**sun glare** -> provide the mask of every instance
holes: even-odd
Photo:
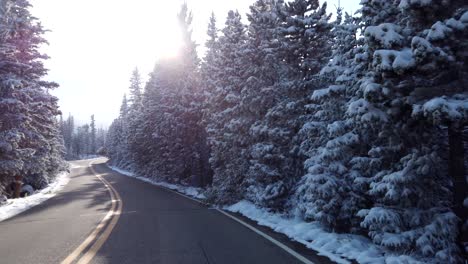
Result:
[[[182,41],[181,38],[180,30],[176,27],[177,28],[165,28],[164,31],[165,31],[161,38],[157,40],[157,44],[155,48],[158,54],[157,53],[158,58],[172,58],[176,57],[179,53],[181,46]]]
[[[145,58],[153,63],[155,59],[175,58],[178,55],[182,41],[181,33],[177,23],[176,11],[165,13],[161,12],[156,16],[149,14],[147,14],[146,18],[143,18],[136,12],[130,14],[132,26],[133,36],[139,41],[135,42],[135,39],[127,39],[129,46],[135,51],[135,55],[141,59]],[[177,10],[175,6],[173,10]]]

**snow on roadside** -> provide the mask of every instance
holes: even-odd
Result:
[[[68,172],[61,172],[51,184],[47,187],[41,190],[35,191],[37,192],[27,197],[14,199],[9,199],[5,205],[0,206],[0,222],[1,222],[33,207],[43,202],[56,195],[58,191],[62,190],[65,185],[69,182]]]
[[[351,263],[343,258],[356,260],[359,263],[381,263],[389,264],[406,263],[410,264],[423,263],[409,256],[400,256],[392,255],[381,248],[374,244],[368,239],[362,236],[349,234],[339,234],[327,232],[321,228],[319,224],[312,222],[310,223],[298,218],[289,218],[279,214],[272,213],[263,208],[260,208],[249,202],[244,200],[232,205],[222,208],[228,211],[241,214],[246,217],[257,222],[260,225],[269,227],[275,231],[286,235],[291,239],[303,244],[307,247],[318,252],[319,255],[325,256],[338,263]]]
[[[204,189],[189,186],[185,186],[173,184],[168,183],[149,178],[138,176],[131,172],[117,168],[118,167],[108,165],[108,167],[117,172],[124,175],[152,184],[158,186],[164,187],[171,190],[175,190],[176,191],[195,198],[203,200],[206,199],[205,195],[202,193]]]

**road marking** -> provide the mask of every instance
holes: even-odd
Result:
[[[91,165],[92,165],[92,162],[88,164],[92,172],[105,186],[110,194],[111,198],[111,208],[95,229],[93,231],[70,255],[61,262],[61,264],[69,264],[74,262],[79,256],[83,254],[83,256],[79,259],[77,263],[82,264],[89,263],[96,254],[103,244],[107,239],[115,226],[122,212],[122,207],[123,207],[121,198],[117,191],[112,187],[110,183],[95,172]],[[86,248],[90,246],[93,241],[95,241],[91,248],[85,252]],[[110,222],[107,226],[107,224],[110,220]]]
[[[205,206],[207,206],[209,205],[201,201],[191,197],[184,194],[168,188],[163,186],[155,185],[156,186],[162,188],[171,192],[179,195],[183,197],[191,200]]]
[[[122,212],[122,200],[119,194],[111,185],[108,181],[98,175],[97,175],[100,180],[107,183],[110,193],[114,192],[114,193],[117,198],[118,199],[112,198],[112,203],[117,203],[118,201],[118,206],[117,211],[113,213],[113,217],[111,221],[107,227],[104,231],[98,238],[92,246],[81,258],[76,264],[88,264],[97,253],[104,243],[107,240],[118,221]],[[93,169],[91,170],[95,173]]]
[[[254,227],[238,218],[220,209],[216,208],[217,211],[221,213],[239,223],[243,225],[274,244],[282,249],[300,261],[305,264],[314,264],[314,263],[287,246],[277,240],[266,234]]]
[[[261,231],[247,223],[236,217],[218,208],[208,208],[210,209],[214,209],[226,216],[239,223],[243,225],[274,244],[288,253],[300,261],[305,264],[313,264],[315,263],[311,261],[295,251],[282,243]],[[207,206],[207,204],[201,201],[195,199],[184,194],[162,186],[157,186],[170,191],[181,196],[196,202],[203,205]]]

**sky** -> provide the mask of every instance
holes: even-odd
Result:
[[[42,47],[42,51],[51,57],[45,64],[49,71],[47,79],[59,83],[60,87],[52,92],[59,98],[59,105],[65,119],[71,113],[79,125],[89,122],[90,116],[94,114],[98,125],[105,128],[117,117],[124,93],[128,92],[129,80],[133,70],[137,67],[145,81],[158,58],[174,54],[179,39],[176,18],[182,4],[186,2],[193,15],[193,39],[200,45],[199,52],[203,52],[207,26],[211,11],[216,14],[219,29],[223,26],[228,11],[237,9],[244,17],[254,0],[136,0],[129,1],[117,0],[32,0],[32,14],[39,19],[45,29],[50,30],[44,35],[49,44]],[[358,8],[359,0],[341,0],[341,6],[348,12],[355,12]],[[328,0],[331,13],[340,0]]]

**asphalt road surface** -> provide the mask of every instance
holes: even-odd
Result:
[[[109,169],[105,164],[105,159],[72,161],[71,181],[56,196],[39,205],[12,218],[0,223],[0,264],[27,263],[124,263],[134,264],[155,263],[256,263],[331,263],[328,259],[317,256],[312,251],[304,249],[296,243],[287,241],[279,235],[269,234],[267,230],[247,221],[251,225],[269,235],[294,252],[289,252],[265,237],[220,212],[165,189],[121,175]]]

